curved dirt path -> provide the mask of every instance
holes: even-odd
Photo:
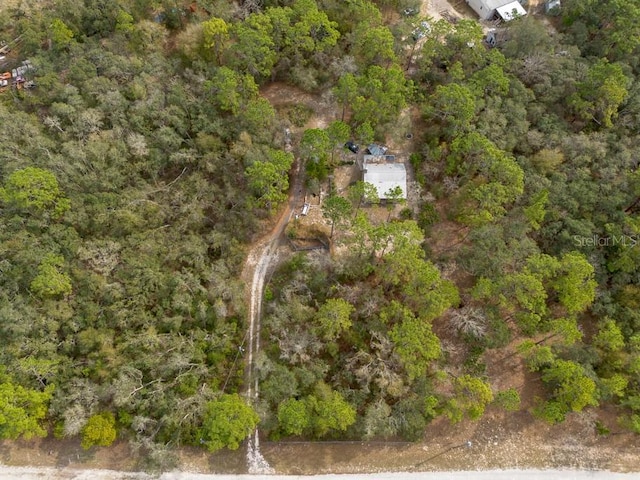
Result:
[[[247,390],[246,394],[249,401],[255,405],[259,397],[259,386],[258,377],[254,373],[254,358],[260,349],[260,331],[263,295],[266,276],[278,260],[278,249],[285,228],[295,209],[301,203],[302,179],[300,162],[296,161],[292,172],[289,199],[274,228],[250,250],[242,275],[250,289],[247,293],[249,300],[249,322],[248,331],[246,380]],[[249,440],[247,446],[247,458],[248,470],[250,474],[270,474],[275,472],[260,453],[259,442],[259,432],[257,428]]]
[[[280,214],[276,223],[272,230],[255,244],[250,250],[242,273],[242,277],[247,287],[246,295],[249,306],[248,338],[246,359],[247,365],[245,378],[247,387],[246,395],[251,404],[256,404],[259,397],[259,386],[258,379],[254,372],[254,359],[260,349],[260,327],[265,279],[278,260],[278,251],[283,233],[296,207],[302,207],[302,196],[303,180],[301,161],[296,159],[291,177],[288,202]],[[302,104],[313,107],[314,112],[314,128],[325,127],[330,116],[326,105],[316,99],[311,95],[294,88],[277,83],[267,86],[260,94],[275,106],[289,104]],[[261,454],[259,446],[259,432],[257,428],[248,441],[247,450],[247,463],[249,473],[256,474],[262,473],[271,474],[273,470]],[[292,151],[291,140],[292,131],[287,131],[285,151]]]

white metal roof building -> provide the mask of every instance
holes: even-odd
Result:
[[[522,6],[518,1],[510,0],[465,0],[469,5],[479,16],[483,20],[491,20],[498,16],[506,21],[512,20],[515,17],[513,13],[514,9],[518,16],[523,16],[527,14],[526,10]]]
[[[499,16],[505,21],[509,21],[521,16],[526,16],[527,12],[518,1],[513,1],[497,8],[496,10]]]
[[[407,192],[406,181],[406,169],[404,163],[366,163],[365,161],[363,171],[363,180],[375,186],[380,199],[386,199],[389,191],[399,186],[402,190],[402,199],[407,199],[406,192]]]

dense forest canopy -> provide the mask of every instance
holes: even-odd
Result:
[[[544,23],[531,16],[510,21],[497,48],[488,49],[476,20],[429,20],[429,33],[418,41],[411,34],[424,18],[401,15],[417,2],[354,0],[227,1],[51,0],[44,9],[37,1],[21,0],[0,14],[0,39],[14,45],[5,62],[31,61],[30,88],[8,88],[0,93],[0,387],[0,439],[77,436],[85,449],[127,439],[165,467],[174,446],[237,447],[259,422],[270,437],[420,439],[430,420],[443,414],[453,422],[478,419],[487,408],[520,409],[519,391],[493,389],[481,355],[512,343],[546,391],[530,412],[551,423],[562,422],[568,414],[605,404],[615,405],[620,426],[640,434],[640,177],[637,151],[640,146],[640,3],[636,0],[596,1],[564,0],[560,16]],[[244,366],[238,354],[247,328],[244,286],[239,277],[248,247],[288,197],[289,173],[296,158],[306,165],[307,187],[312,190],[326,180],[338,163],[335,154],[346,140],[384,142],[401,113],[416,107],[422,119],[410,165],[420,186],[420,202],[383,221],[372,221],[366,209],[378,200],[368,184],[357,182],[344,196],[331,195],[322,207],[341,255],[295,254],[279,267],[267,289],[263,336],[266,346],[256,361],[262,394],[257,406],[242,399]],[[260,94],[260,88],[277,80],[313,94],[328,93],[339,114],[326,128],[307,129],[296,141],[295,156],[284,148],[289,120]],[[436,322],[464,347],[463,358],[453,358],[437,332]],[[456,226],[450,249],[437,249],[445,225]]]

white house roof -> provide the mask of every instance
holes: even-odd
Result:
[[[496,8],[497,11],[501,18],[506,21],[509,21],[513,19],[517,16],[524,16],[528,13],[526,11],[518,1],[514,1],[502,6]],[[515,10],[515,15],[513,14]]]
[[[500,8],[505,5],[505,3],[509,1],[507,0],[483,0],[481,3],[485,5],[487,9],[492,10],[496,10]],[[513,2],[516,3],[518,2]]]
[[[387,198],[387,192],[399,186],[402,190],[402,199],[406,199],[406,169],[404,163],[382,163],[380,164],[365,164],[363,180],[374,185],[376,187],[379,198],[383,199]]]

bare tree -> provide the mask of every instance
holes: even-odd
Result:
[[[78,435],[87,422],[89,415],[87,409],[82,405],[76,403],[65,410],[63,414],[64,422],[64,436],[73,436]]]
[[[450,327],[459,333],[477,338],[483,338],[486,334],[486,318],[484,312],[480,309],[470,306],[465,306],[454,311],[451,316],[450,321]]]
[[[543,81],[546,75],[548,75],[549,67],[548,62],[546,57],[539,53],[534,53],[524,58],[522,64],[522,68],[520,71],[520,78],[528,85],[532,85]]]
[[[246,18],[251,14],[255,13],[260,11],[262,7],[262,0],[241,0],[241,8],[242,16]]]

